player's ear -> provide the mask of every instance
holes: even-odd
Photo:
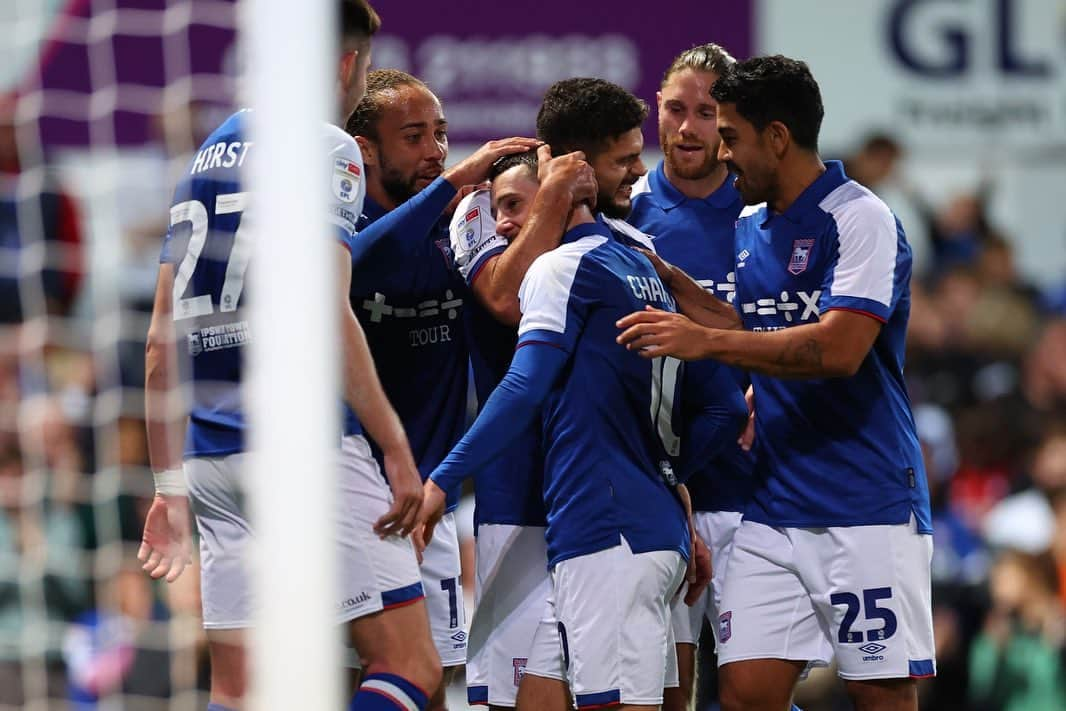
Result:
[[[662,108],[662,92],[657,90],[656,95],[656,99],[657,109],[661,114]]]
[[[338,68],[338,79],[346,91],[350,87],[354,78],[358,57],[358,50],[348,50],[341,56]]]
[[[771,121],[765,129],[766,137],[775,156],[779,159],[783,157],[792,141],[790,129],[783,122],[777,121]]]
[[[376,146],[374,142],[363,136],[356,136],[354,137],[360,149],[364,164],[364,166],[377,166]]]

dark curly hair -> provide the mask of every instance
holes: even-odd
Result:
[[[719,77],[711,91],[711,95],[718,103],[735,105],[738,113],[761,132],[770,122],[777,121],[787,126],[796,144],[811,151],[817,151],[819,130],[825,113],[819,87],[805,62],[778,55],[752,58],[735,64]]]
[[[426,84],[409,73],[394,69],[371,70],[367,75],[366,93],[345,126],[347,133],[352,136],[361,136],[378,141],[377,125],[384,109],[383,95],[402,86],[412,86],[424,88],[428,91]]]
[[[536,148],[531,150],[519,153],[504,156],[496,160],[491,167],[488,174],[488,180],[493,181],[499,176],[514,167],[519,166],[526,166],[531,172],[534,179],[536,179],[538,174],[538,158]]]
[[[578,150],[584,151],[589,159],[606,147],[608,142],[635,128],[640,128],[648,114],[648,105],[625,89],[605,80],[593,78],[573,78],[556,82],[547,90],[537,117],[537,137],[550,145],[555,156]]]

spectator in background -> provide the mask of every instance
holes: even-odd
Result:
[[[978,711],[1046,711],[1066,708],[1066,620],[1058,593],[1058,576],[1050,555],[1046,553],[1035,554],[1006,549],[993,566],[990,582],[992,604],[982,632],[975,641],[970,656],[970,679],[969,696],[972,708]]]
[[[1049,413],[1057,411],[1061,414],[1066,412],[1066,318],[1060,317],[1048,322],[1025,358],[1022,387],[1027,400],[1033,408],[1042,413]]]
[[[45,166],[31,166],[18,142],[22,136],[17,130],[15,111],[18,98],[10,94],[0,97],[0,323],[18,323],[44,314],[67,316],[78,293],[82,275],[81,256],[82,233],[76,208],[71,197],[64,193]],[[41,172],[30,168],[42,168]]]

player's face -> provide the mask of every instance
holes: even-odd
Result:
[[[518,235],[527,218],[539,185],[535,177],[527,166],[520,165],[513,167],[496,177],[492,184],[492,207],[496,222],[496,232],[510,241]]]
[[[609,141],[605,149],[596,154],[590,162],[599,187],[597,198],[597,209],[607,216],[622,219],[626,218],[631,210],[631,186],[647,171],[641,159],[641,153],[643,146],[643,137],[640,127],[636,127],[614,139]]]
[[[746,204],[753,205],[774,200],[777,192],[776,159],[763,131],[759,131],[736,111],[736,104],[719,104],[717,122],[721,142],[718,152],[718,161],[725,162],[736,177],[734,184]]]
[[[708,93],[718,77],[714,73],[685,69],[673,74],[657,95],[659,138],[666,162],[673,175],[688,180],[699,180],[710,176],[719,164],[717,155],[720,139],[717,130],[717,103]]]
[[[426,187],[443,172],[448,151],[447,126],[440,103],[432,93],[421,87],[401,86],[384,101],[382,114],[378,122],[378,140],[373,142],[376,151],[372,170],[376,169],[383,189],[396,204],[402,203]]]

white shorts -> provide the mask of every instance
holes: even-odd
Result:
[[[712,579],[709,586],[692,607],[684,603],[684,596],[687,591],[687,583],[672,605],[672,623],[676,644],[698,644],[704,617],[708,620],[717,637],[717,618],[726,567],[733,542],[734,535],[742,520],[742,514],[737,512],[709,512],[697,511],[693,515],[696,531],[710,549],[712,563]]]
[[[467,646],[466,616],[461,577],[460,553],[454,513],[446,513],[436,527],[433,537],[423,554],[421,577],[425,592],[427,609],[432,637],[444,667],[458,666],[465,663]]]
[[[664,687],[671,680],[676,687],[676,653],[670,621],[670,603],[684,576],[686,565],[683,557],[675,551],[656,551],[634,554],[623,537],[620,545],[598,552],[561,561],[553,570],[554,601],[566,671],[577,709],[614,704],[661,705]]]
[[[411,603],[424,597],[413,546],[408,539],[392,535],[383,541],[373,531],[373,523],[388,510],[393,498],[363,436],[344,437],[339,451],[338,494],[336,498],[337,537],[341,590],[334,600],[338,624],[385,609]],[[251,559],[253,532],[246,515],[243,480],[244,452],[217,458],[193,458],[184,463],[190,501],[200,536],[201,586],[204,628],[211,629],[237,629],[251,626],[254,609],[251,584],[246,566]]]
[[[468,703],[515,707],[519,682],[528,664],[536,630],[546,614],[551,590],[551,578],[547,571],[545,528],[495,524],[479,525],[476,543],[477,577],[475,590],[476,602],[470,628],[469,647],[466,671]]]
[[[914,518],[907,524],[819,528],[775,528],[745,520],[737,531],[728,564],[719,617],[719,666],[746,659],[767,658],[806,661],[824,667],[835,656],[840,676],[845,679],[878,679],[931,676],[935,674],[930,571],[932,536],[917,533]]]

